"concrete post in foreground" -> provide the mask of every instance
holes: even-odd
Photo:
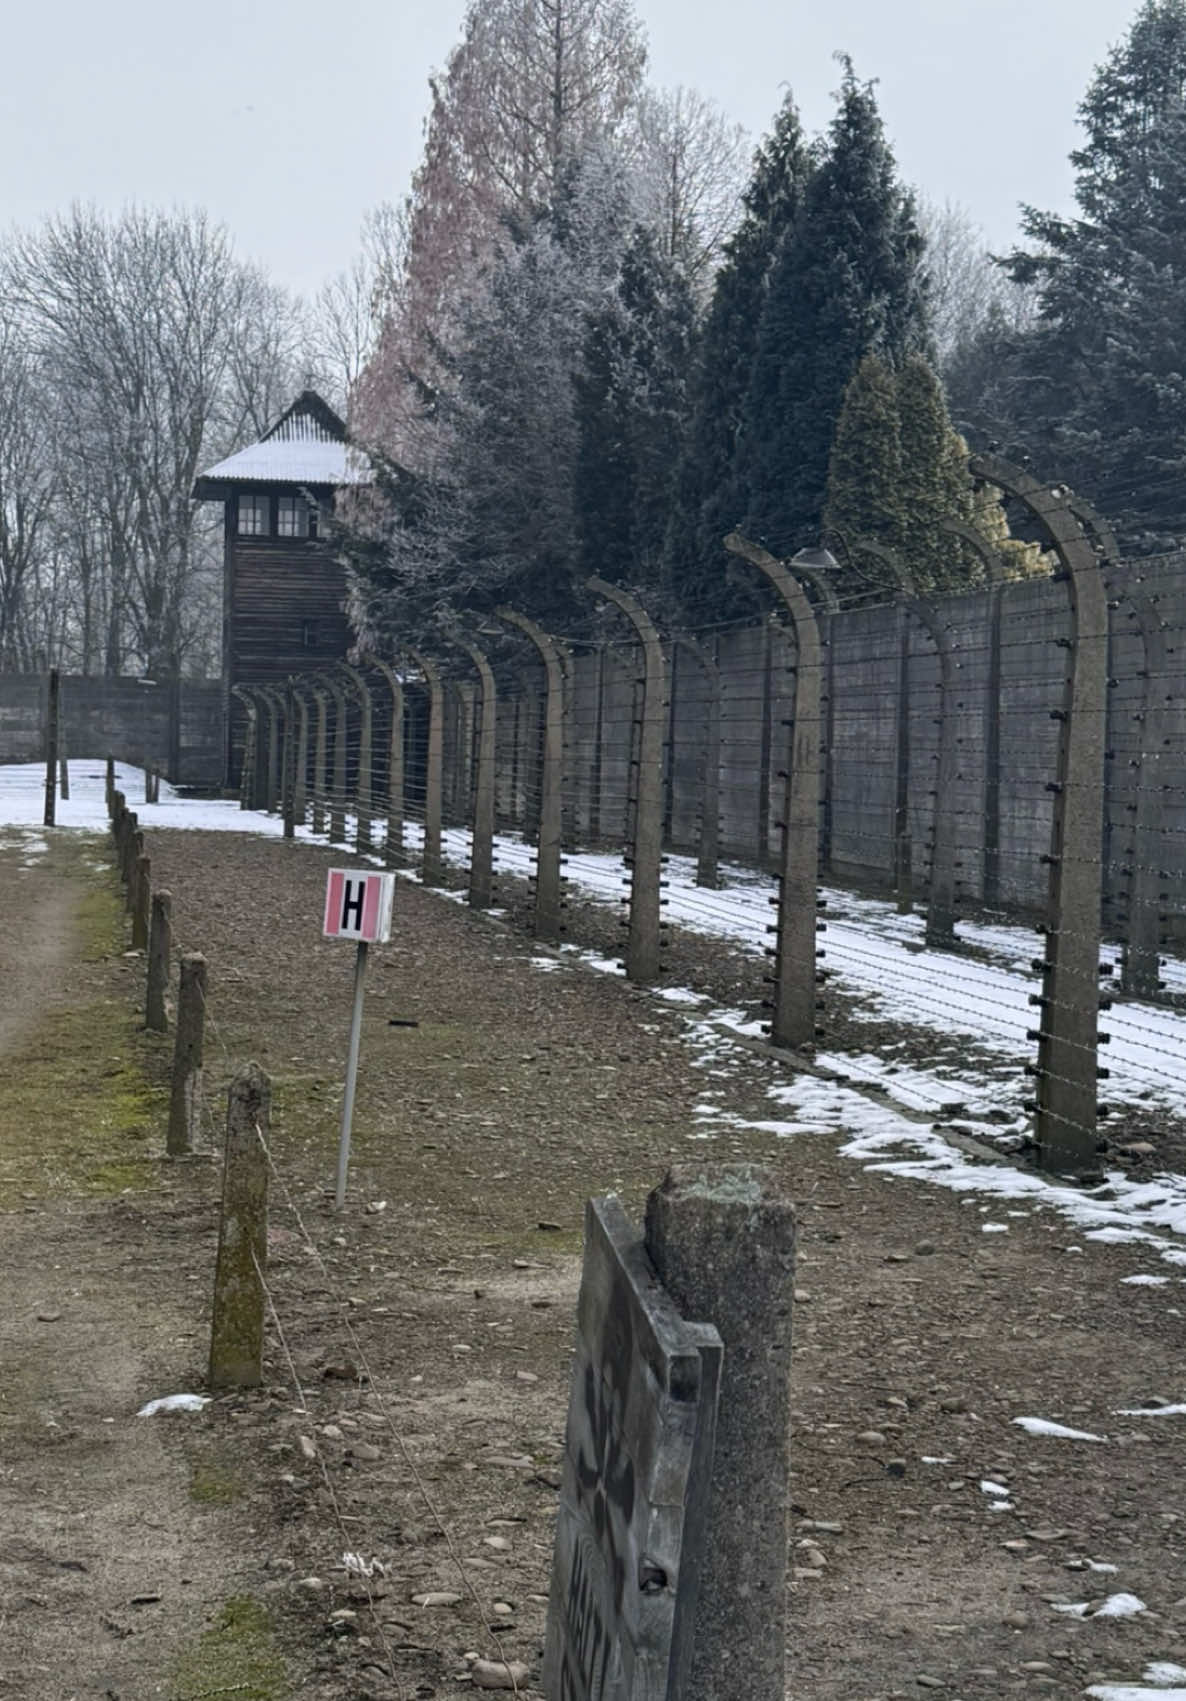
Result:
[[[631,981],[644,984],[657,978],[660,966],[660,936],[662,821],[662,749],[665,729],[667,669],[658,632],[636,599],[595,575],[584,582],[587,589],[615,605],[628,619],[642,648],[644,665],[635,782],[635,809],[631,862],[630,912],[625,972]]]
[[[423,674],[429,695],[429,720],[426,759],[426,784],[424,804],[424,828],[422,878],[426,885],[440,885],[443,878],[443,865],[441,841],[443,758],[444,689],[439,671],[432,661],[418,651],[410,650],[409,656]]]
[[[60,673],[56,667],[50,670],[48,687],[45,792],[43,822],[44,826],[55,826],[58,776],[58,749],[60,722]]]
[[[821,652],[817,622],[806,594],[787,566],[734,531],[725,540],[726,548],[755,565],[773,586],[794,621],[797,653],[792,738],[788,770],[783,834],[771,1035],[773,1044],[804,1050],[814,1049],[817,1005],[816,988],[816,951],[820,794],[820,706]]]
[[[1098,1035],[1103,813],[1107,704],[1108,610],[1100,564],[1071,506],[1073,498],[1059,487],[1044,485],[996,455],[974,455],[969,470],[1019,500],[1046,526],[1067,576],[1074,635],[1062,705],[1053,712],[1062,729],[1052,822],[1044,970],[1037,1038],[1035,1136],[1041,1168],[1059,1175],[1098,1176]]]
[[[169,979],[172,943],[171,926],[171,893],[163,890],[152,895],[148,953],[145,1015],[146,1027],[151,1031],[163,1033],[168,1030],[165,1003]]]
[[[565,691],[562,660],[555,642],[534,622],[507,606],[496,609],[496,616],[521,630],[534,645],[545,669],[546,685],[536,868],[535,913],[535,937],[553,943],[559,942],[561,927],[561,846],[562,840]]]
[[[207,961],[201,954],[187,954],[181,958],[169,1118],[166,1147],[169,1156],[189,1155],[193,1150],[200,1117],[207,976]]]
[[[696,1701],[785,1701],[786,1601],[791,1335],[795,1240],[793,1205],[776,1192],[769,1174],[755,1165],[676,1166],[646,1201],[646,1248],[666,1291],[682,1315],[715,1325],[724,1348],[711,1493],[688,1695]]]
[[[268,1161],[266,1146],[270,1113],[270,1081],[254,1062],[229,1086],[223,1185],[216,1270],[208,1383],[212,1389],[258,1386],[261,1381],[265,1300],[263,1282],[267,1256]]]
[[[494,786],[497,698],[494,676],[486,655],[476,645],[456,635],[452,641],[468,655],[479,675],[480,691],[476,708],[479,719],[477,763],[473,789],[471,859],[468,899],[472,908],[489,908],[493,898],[493,844],[495,803]]]

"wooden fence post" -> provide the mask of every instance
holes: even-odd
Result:
[[[166,1148],[170,1156],[188,1155],[193,1151],[200,1120],[207,978],[207,962],[203,955],[194,953],[181,958],[168,1129]]]
[[[46,760],[43,825],[52,827],[56,822],[56,799],[58,779],[58,750],[60,715],[60,674],[58,668],[52,668],[49,672],[47,713]]]
[[[821,651],[815,614],[801,586],[788,567],[738,533],[731,533],[725,540],[726,548],[757,566],[775,590],[794,623],[797,651],[793,721],[786,784],[771,1033],[773,1044],[805,1050],[813,1049],[816,1035],[816,942],[817,924],[820,790],[820,695]]]
[[[131,941],[133,950],[146,950],[148,945],[151,904],[151,862],[147,855],[142,854],[137,857],[133,874],[132,929]]]
[[[223,1184],[215,1281],[208,1382],[214,1390],[259,1386],[262,1377],[269,1166],[267,1148],[271,1092],[269,1078],[254,1063],[231,1083],[228,1094]]]
[[[171,928],[171,895],[166,889],[152,894],[152,900],[147,967],[146,1000],[145,1011],[147,1029],[162,1033],[167,1032],[166,1000],[171,960],[172,941]]]

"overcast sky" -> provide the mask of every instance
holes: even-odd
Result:
[[[383,199],[400,199],[419,156],[429,71],[442,63],[459,30],[465,0],[213,0],[183,8],[171,0],[27,0],[6,11],[0,107],[0,226],[33,222],[79,198],[113,209],[127,202],[201,204],[232,230],[239,252],[261,260],[279,281],[307,292],[350,262],[363,212]],[[839,75],[833,52],[851,53],[860,77],[878,79],[881,106],[903,175],[931,199],[962,202],[999,248],[1015,235],[1017,202],[1068,208],[1076,109],[1093,67],[1130,26],[1136,0],[842,0],[635,0],[650,36],[652,81],[696,87],[758,137],[790,85],[811,130],[826,125]]]

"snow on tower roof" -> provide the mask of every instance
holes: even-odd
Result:
[[[307,486],[341,486],[371,482],[372,473],[364,455],[347,441],[345,424],[314,391],[305,391],[258,442],[236,452],[201,474],[195,483],[193,494],[199,500],[224,498],[227,484],[262,483],[288,483]]]

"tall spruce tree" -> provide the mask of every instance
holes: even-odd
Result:
[[[1085,142],[1073,155],[1079,216],[1068,219],[1026,208],[1022,226],[1033,247],[1010,255],[1006,266],[1014,279],[1039,285],[1039,321],[1032,333],[1013,339],[1009,367],[1017,381],[1003,389],[1012,404],[1007,435],[1025,448],[1043,474],[1066,480],[1110,514],[1131,548],[1168,548],[1186,531],[1186,146],[1186,0],[1146,0],[1126,37],[1098,68],[1079,110]]]
[[[642,226],[635,229],[624,253],[616,284],[589,314],[582,366],[576,377],[578,441],[574,498],[581,570],[650,592],[652,602],[662,590],[661,569],[673,474],[687,419],[686,372],[694,312],[692,290],[679,264],[661,252],[653,234]]]
[[[826,497],[829,456],[845,392],[864,355],[873,351],[893,365],[925,343],[925,279],[921,266],[923,244],[910,195],[900,186],[871,86],[859,82],[848,60],[825,158],[808,182],[801,214],[785,236],[771,272],[743,417],[737,464],[750,530],[778,554],[818,541]]]
[[[693,622],[733,613],[737,595],[724,577],[723,537],[743,516],[744,508],[734,475],[734,459],[745,397],[749,386],[768,277],[777,250],[800,211],[814,160],[792,97],[788,94],[776,115],[772,129],[756,151],[751,179],[743,195],[744,216],[728,243],[701,334],[693,386],[694,396],[687,446],[680,463],[666,542],[667,577]]]

